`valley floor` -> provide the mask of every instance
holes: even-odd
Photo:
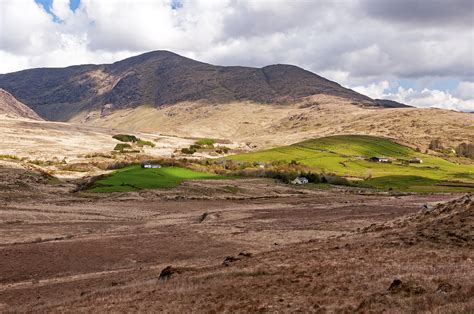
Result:
[[[1,169],[3,178],[10,178],[0,189],[0,311],[57,312],[98,311],[129,312],[137,311],[192,312],[334,312],[374,311],[407,312],[469,312],[474,310],[474,275],[472,271],[474,254],[472,238],[449,234],[449,226],[434,231],[428,228],[419,230],[409,224],[399,229],[386,227],[385,223],[461,196],[452,194],[392,195],[342,188],[298,188],[261,179],[239,180],[193,181],[185,182],[176,188],[104,195],[69,192],[73,186],[65,183],[45,184],[17,170]],[[471,233],[472,210],[470,206],[462,224]],[[452,225],[453,231],[465,230]]]

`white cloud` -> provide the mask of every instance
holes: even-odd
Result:
[[[358,86],[358,91],[378,98],[386,83],[408,78],[412,80],[450,78],[465,82],[474,81],[474,32],[470,23],[469,1],[458,0],[454,6],[442,1],[428,2],[431,8],[422,14],[420,24],[415,18],[404,19],[400,8],[394,11],[389,1],[304,1],[296,3],[292,0],[259,1],[211,0],[182,0],[179,10],[173,9],[171,0],[156,1],[152,0],[81,0],[80,5],[74,12],[68,6],[69,0],[53,0],[51,10],[60,21],[54,21],[52,16],[32,0],[0,0],[0,73],[41,66],[64,66],[83,63],[105,63],[151,50],[166,49],[206,62],[224,65],[262,66],[274,63],[289,63],[298,65],[348,86]],[[421,89],[415,92],[439,103],[443,101],[459,108],[466,107],[462,102],[473,100],[471,84],[466,83],[451,93],[440,91],[459,100],[458,104],[447,96],[426,96]],[[412,95],[413,99],[423,105],[421,100]],[[440,18],[444,23],[433,23]],[[446,23],[456,26],[445,27]]]
[[[351,88],[354,90],[360,93],[368,96],[374,99],[377,99],[386,97],[386,92],[390,87],[390,85],[388,81],[382,81],[377,83],[373,83],[367,86],[358,86]]]
[[[388,99],[417,107],[434,107],[453,110],[474,112],[474,98],[472,93],[473,91],[474,84],[470,82],[461,82],[454,92],[455,95],[447,91],[443,91],[435,89],[429,89],[425,88],[420,91],[410,88],[406,88],[399,86],[396,92],[390,92],[391,87],[394,85],[387,81],[380,81],[382,82],[373,83],[366,86],[357,86],[352,88],[358,92],[366,95],[372,98],[384,99]],[[469,91],[471,93],[456,97],[456,96]],[[462,96],[468,96],[463,98]]]
[[[460,82],[458,86],[454,92],[455,96],[458,97],[463,100],[470,100],[474,99],[474,82]]]
[[[397,93],[393,94],[388,94],[383,97],[418,107],[434,107],[462,111],[474,111],[474,99],[464,100],[454,97],[450,92],[437,90],[424,89],[420,91],[417,91],[411,88],[405,90],[403,87],[399,87]]]

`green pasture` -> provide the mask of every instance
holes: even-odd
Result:
[[[207,179],[219,179],[223,177],[213,174],[200,172],[178,167],[165,167],[157,169],[144,169],[137,165],[133,165],[113,172],[110,174],[98,180],[88,191],[91,192],[122,192],[135,191],[145,189],[168,188],[177,186],[182,182],[186,180]]]
[[[474,191],[474,186],[469,184],[474,184],[474,164],[457,164],[441,158],[417,152],[409,147],[398,144],[388,139],[370,136],[350,135],[333,136],[301,142],[296,144],[262,151],[242,154],[226,157],[226,159],[243,162],[261,162],[270,163],[275,161],[288,163],[294,161],[307,166],[317,172],[333,173],[340,176],[361,178],[368,179],[362,182],[367,186],[379,188],[389,188],[401,190],[432,191]],[[389,157],[397,160],[390,163],[381,163],[368,161],[367,159],[374,156],[381,157]],[[416,157],[421,158],[424,163],[403,163],[402,160],[409,160]],[[466,183],[453,186],[448,182]]]

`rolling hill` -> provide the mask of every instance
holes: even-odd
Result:
[[[310,140],[290,145],[262,151],[230,156],[225,159],[249,163],[262,162],[269,164],[273,162],[281,162],[288,163],[295,161],[300,164],[307,166],[314,171],[319,172],[333,173],[342,176],[366,179],[362,185],[381,188],[392,188],[415,191],[448,191],[452,187],[459,187],[471,192],[474,188],[474,165],[462,165],[451,162],[444,159],[417,152],[409,147],[397,143],[389,139],[362,135],[345,135],[343,136],[333,136]],[[370,157],[387,157],[391,159],[390,163],[371,162]],[[423,163],[409,163],[415,158],[421,159]]]

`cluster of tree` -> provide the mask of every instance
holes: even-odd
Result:
[[[474,158],[474,144],[468,143],[462,143],[456,147],[455,151],[458,156],[470,158]],[[446,149],[439,138],[436,138],[431,141],[429,145],[429,149],[434,150],[440,152],[448,152],[453,150],[451,149]]]
[[[440,139],[439,138],[435,138],[437,139],[434,139],[430,142],[429,147],[430,150],[439,151],[443,150],[444,148],[442,144]]]
[[[125,143],[136,143],[137,146],[142,147],[146,146],[155,147],[155,144],[150,141],[143,140],[133,135],[123,134],[117,134],[112,136],[115,139]]]
[[[138,142],[138,140],[140,139],[133,135],[123,134],[117,134],[112,136],[113,138],[118,140],[122,142],[134,142],[132,143]]]
[[[471,158],[473,158],[474,160],[474,144],[466,143],[461,143],[456,149],[456,153],[460,156]]]

